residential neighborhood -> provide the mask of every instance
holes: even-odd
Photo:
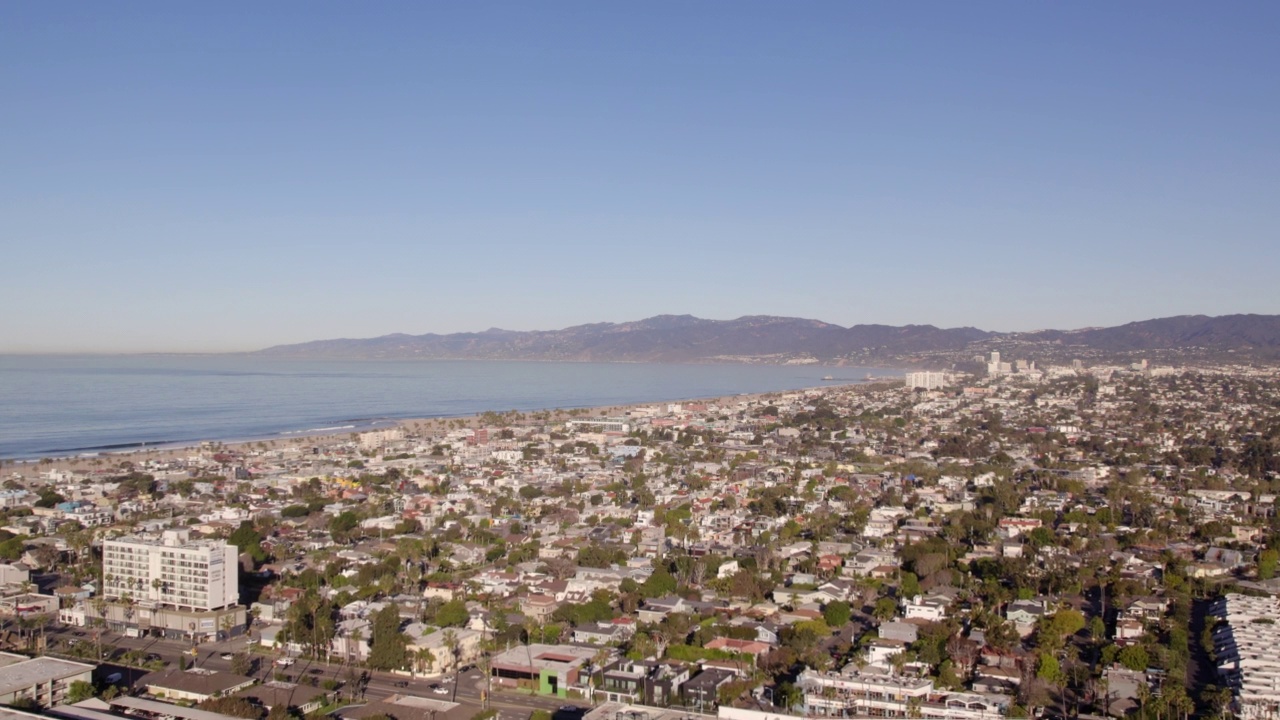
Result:
[[[131,716],[216,720],[221,717],[469,718],[683,713],[731,718],[1273,717],[1280,712],[1280,638],[1275,632],[1280,554],[1280,372],[1248,366],[1046,365],[994,355],[976,372],[913,372],[901,381],[601,410],[490,412],[477,417],[416,421],[356,434],[3,464],[0,615],[4,620],[0,697],[17,711],[95,720]]]

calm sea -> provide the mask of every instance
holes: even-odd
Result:
[[[0,356],[0,458],[25,458],[125,449],[145,444],[262,439],[322,430],[355,431],[397,419],[465,415],[491,410],[533,410],[686,399],[831,385],[832,381],[857,382],[869,374],[880,377],[902,374],[892,369],[806,366],[704,365],[458,361],[355,361],[301,360],[223,355],[215,356]]]

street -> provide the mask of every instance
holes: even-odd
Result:
[[[278,671],[294,682],[323,684],[325,680],[333,680],[346,685],[352,677],[367,671],[369,679],[361,702],[379,700],[395,694],[405,694],[457,702],[479,712],[484,678],[479,669],[464,670],[456,680],[451,673],[444,676],[410,676],[348,667],[343,663],[331,664],[298,656],[290,667],[278,667],[274,662],[280,655],[252,652],[250,656],[258,661],[254,676],[263,681],[271,680]],[[230,673],[232,661],[221,657],[225,654],[245,653],[248,645],[244,637],[199,645],[194,659],[189,653],[191,646],[188,642],[151,637],[133,638],[106,632],[102,639],[103,652],[109,659],[116,650],[137,650],[158,656],[172,667],[178,667],[181,656],[194,661],[192,666]],[[570,713],[560,710],[572,706],[584,707],[586,701],[569,701],[561,698],[534,696],[508,691],[491,693],[489,707],[499,710],[499,720],[527,720],[533,710],[546,710],[560,717]],[[57,651],[69,640],[94,646],[94,631],[74,628],[59,628],[48,631],[49,644]],[[109,672],[122,672],[126,683],[133,683],[146,672],[105,661],[111,665]],[[433,692],[442,687],[446,693]]]

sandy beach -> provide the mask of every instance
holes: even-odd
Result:
[[[355,432],[344,431],[255,438],[233,441],[199,441],[76,456],[0,461],[0,476],[16,472],[28,476],[34,471],[64,470],[74,472],[90,472],[150,461],[169,461],[186,459],[192,455],[192,449],[210,444],[220,450],[234,452],[331,445],[349,441]],[[552,423],[594,417],[618,417],[633,409],[679,403],[733,404],[777,398],[787,393],[817,390],[837,390],[868,386],[872,383],[822,385],[804,389],[689,399],[651,401],[631,404],[583,408],[534,410],[518,413],[517,424],[545,414],[547,421]],[[484,427],[490,412],[452,417],[412,418],[389,422],[385,427],[400,426],[411,434],[424,437],[440,434],[456,429],[473,429]],[[490,411],[510,416],[513,411],[496,411]]]

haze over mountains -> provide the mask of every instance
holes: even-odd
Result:
[[[354,359],[493,359],[518,360],[668,362],[729,361],[781,362],[802,358],[828,362],[899,358],[922,354],[984,350],[988,346],[1004,342],[1035,343],[1111,353],[1176,350],[1213,353],[1238,352],[1265,358],[1280,357],[1280,315],[1182,316],[1142,321],[1114,327],[998,334],[974,328],[938,328],[931,325],[855,325],[848,328],[812,319],[766,316],[747,316],[725,321],[701,319],[688,315],[663,315],[632,322],[590,324],[549,331],[510,331],[493,328],[482,332],[420,335],[395,334],[365,339],[334,339],[271,347],[258,353],[280,357]]]

